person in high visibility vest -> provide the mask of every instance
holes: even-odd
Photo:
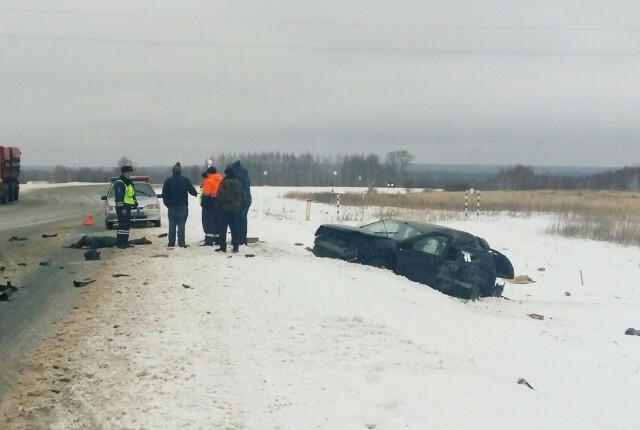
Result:
[[[206,169],[206,177],[203,183],[201,199],[202,213],[202,219],[203,229],[205,233],[205,240],[202,246],[212,246],[217,243],[218,229],[216,228],[218,220],[216,202],[218,189],[223,178],[212,165]]]
[[[118,226],[116,241],[116,245],[118,249],[125,249],[133,246],[128,244],[129,237],[131,210],[137,207],[137,202],[133,183],[130,178],[131,174],[133,170],[132,166],[126,165],[121,167],[121,175],[114,183],[116,211]]]

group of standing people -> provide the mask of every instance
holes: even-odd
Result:
[[[227,248],[226,236],[229,229],[231,233],[232,252],[238,252],[239,245],[247,245],[247,221],[248,211],[251,204],[250,182],[247,169],[241,165],[239,160],[231,165],[227,166],[224,172],[224,178],[216,171],[215,167],[210,166],[203,175],[201,206],[202,206],[202,223],[205,234],[204,246],[210,246],[219,245],[218,252],[226,252]]]
[[[239,246],[247,244],[247,234],[248,212],[252,201],[250,189],[251,185],[247,169],[238,160],[224,169],[224,177],[211,165],[203,174],[202,193],[200,202],[202,209],[202,224],[205,236],[202,246],[211,246],[218,245],[217,252],[227,252],[227,231],[231,232],[232,253],[238,252]],[[172,176],[164,181],[162,192],[163,203],[167,207],[169,224],[168,247],[175,247],[177,237],[177,246],[184,248],[188,247],[185,240],[185,227],[189,212],[188,207],[188,195],[198,196],[198,192],[188,178],[182,176],[182,169],[179,162],[172,167]],[[135,193],[130,175],[133,170],[131,166],[123,166],[121,170],[122,174],[114,184],[115,190],[116,212],[118,217],[117,248],[129,248],[128,241],[131,209],[136,207]]]

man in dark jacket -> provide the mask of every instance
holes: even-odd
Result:
[[[131,210],[137,206],[137,202],[133,183],[130,178],[133,168],[129,165],[125,165],[121,167],[121,176],[115,181],[113,186],[114,190],[115,208],[117,217],[118,227],[116,239],[116,244],[118,249],[123,249],[133,247],[128,244],[130,225]]]
[[[198,194],[189,179],[181,175],[181,166],[179,162],[172,167],[172,176],[166,179],[163,185],[162,193],[164,205],[168,208],[169,229],[168,238],[168,247],[174,247],[176,239],[176,229],[177,227],[178,246],[185,248],[188,246],[185,242],[185,226],[188,215],[188,195],[197,196]]]
[[[225,177],[222,181],[218,189],[216,202],[220,219],[219,242],[220,248],[215,250],[221,252],[226,252],[226,246],[227,228],[231,230],[233,252],[236,253],[241,242],[238,233],[238,216],[244,193],[241,184],[235,176],[235,171],[230,165],[225,170]]]
[[[247,238],[248,216],[249,208],[252,203],[252,199],[250,189],[251,183],[248,174],[248,170],[242,165],[238,159],[232,166],[235,172],[235,176],[242,186],[244,194],[238,214],[238,236],[240,244],[247,244]]]

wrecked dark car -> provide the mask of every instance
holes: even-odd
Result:
[[[486,240],[463,231],[432,224],[389,219],[385,219],[360,227],[332,224],[321,225],[316,231],[313,252],[316,256],[342,259],[348,261],[389,269],[397,274],[427,285],[450,296],[473,300],[482,297],[501,296],[505,284],[496,284],[496,278],[510,279],[514,277],[514,269],[508,258],[490,247]]]

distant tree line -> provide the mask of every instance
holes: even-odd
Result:
[[[226,166],[238,160],[247,168],[253,185],[288,186],[344,186],[383,187],[391,185],[404,188],[441,188],[454,191],[472,188],[491,190],[576,189],[602,189],[640,191],[640,166],[580,176],[541,174],[536,174],[531,166],[519,165],[502,169],[497,174],[431,171],[411,169],[412,154],[405,150],[388,152],[383,160],[377,154],[367,154],[332,156],[321,156],[308,153],[299,154],[276,152],[252,153],[224,153],[213,155],[199,165],[182,165],[182,174],[196,184],[200,183],[209,161],[222,174]],[[113,168],[92,168],[88,167],[74,168],[59,166],[52,168],[30,168],[23,165],[21,181],[80,182],[108,182],[112,176],[120,176],[120,165],[133,164],[135,175],[149,176],[152,183],[161,183],[171,175],[171,166],[140,166],[123,156]]]

